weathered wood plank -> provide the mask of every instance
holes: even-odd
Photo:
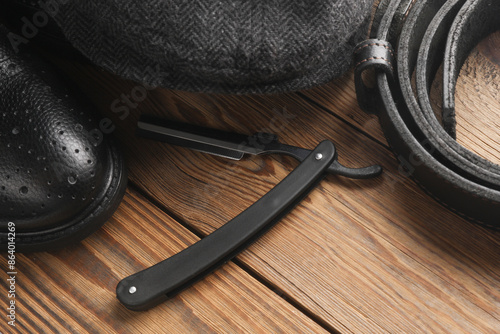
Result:
[[[115,296],[115,287],[119,280],[178,252],[199,239],[134,191],[129,191],[118,211],[105,227],[87,239],[81,244],[58,251],[17,255],[16,327],[9,327],[4,315],[0,325],[0,333],[160,333],[283,332],[325,332],[321,327],[231,262],[200,283],[160,306],[147,312],[132,312],[121,306]],[[5,279],[1,279],[0,287],[3,294],[8,291]],[[0,267],[1,272],[7,272],[6,261],[1,260]],[[6,312],[6,298],[0,298],[2,309]]]
[[[500,31],[481,43],[477,49],[473,51],[463,68],[457,86],[456,102],[457,108],[457,141],[465,147],[470,149],[477,154],[495,163],[500,164],[500,46]],[[498,47],[487,47],[492,44]]]
[[[335,115],[306,102],[299,94],[242,97],[174,92],[160,89],[151,91],[147,99],[139,103],[123,121],[118,118],[110,106],[123,94],[130,94],[136,86],[132,83],[118,80],[110,75],[93,71],[87,67],[77,66],[69,69],[83,83],[87,92],[118,125],[117,134],[122,139],[129,158],[131,179],[147,193],[184,221],[204,235],[212,232],[256,200],[287,174],[297,164],[288,158],[254,158],[235,163],[183,149],[132,137],[138,113],[153,113],[176,119],[249,134],[261,130],[277,130],[284,142],[312,148],[322,139],[331,138],[337,145],[342,162],[351,166],[361,166],[376,162],[385,166],[384,176],[375,180],[356,181],[330,176],[312,194],[275,228],[239,257],[240,261],[287,297],[338,330],[346,332],[498,332],[500,328],[499,254],[500,242],[496,234],[469,223],[437,204],[398,171],[398,163],[386,148],[346,126],[356,102],[345,95],[353,88],[342,86],[342,79],[335,83],[343,93],[343,103],[335,104]],[[370,122],[374,129],[371,135],[377,137],[380,130],[376,121]]]

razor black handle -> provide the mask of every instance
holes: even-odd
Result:
[[[168,299],[203,278],[234,257],[269,229],[301,200],[322,178],[336,156],[335,146],[329,141],[323,141],[316,148],[299,166],[264,196],[236,217],[211,234],[177,254],[153,266],[120,281],[116,289],[117,297],[127,308],[137,311],[146,310]]]

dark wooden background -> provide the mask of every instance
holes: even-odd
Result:
[[[121,142],[129,164],[130,182],[126,196],[118,211],[103,228],[80,244],[57,251],[18,255],[17,326],[13,332],[2,314],[0,331],[18,333],[304,333],[313,332],[372,333],[500,333],[500,234],[469,223],[436,203],[411,181],[400,173],[398,163],[390,151],[376,118],[364,114],[357,106],[351,72],[327,85],[306,91],[268,96],[232,96],[190,93],[160,89],[153,90],[122,120],[112,109],[113,102],[123,94],[130,94],[137,85],[89,65],[60,61],[60,65],[79,85],[105,116],[113,119],[117,126],[115,133]],[[248,134],[264,130],[276,131],[284,143],[311,148],[326,137],[336,143],[342,164],[358,167],[378,163],[384,166],[384,174],[378,179],[357,181],[330,175],[292,212],[248,250],[204,280],[150,311],[139,313],[126,310],[115,298],[115,288],[119,280],[176,253],[217,229],[266,193],[298,164],[291,159],[277,156],[253,157],[235,162],[135,137],[134,131],[137,119],[142,112],[215,128]],[[457,92],[458,142],[489,159],[500,164],[499,101],[500,37],[498,33],[485,40],[473,52],[462,70]],[[0,282],[1,308],[6,315],[6,279]],[[0,262],[0,271],[7,272],[6,258]]]

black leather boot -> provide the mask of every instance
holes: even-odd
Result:
[[[99,116],[91,105],[73,90],[69,91],[67,83],[55,73],[52,67],[31,53],[14,51],[12,39],[16,36],[0,26],[0,249],[4,251],[13,247],[18,251],[32,251],[45,250],[70,244],[82,239],[100,227],[114,212],[122,199],[126,186],[126,170],[123,158],[112,139],[105,134],[110,132],[110,121]]]

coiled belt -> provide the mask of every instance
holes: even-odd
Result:
[[[479,40],[500,29],[500,0],[418,0],[414,3],[409,0],[382,0],[375,15],[371,38],[358,46],[355,53],[355,77],[358,102],[366,112],[377,114],[387,139],[402,165],[418,184],[440,202],[469,220],[496,229],[500,229],[500,166],[482,158],[456,142],[454,98],[455,87],[459,72],[469,53]],[[443,91],[442,126],[436,118],[430,102],[429,91],[436,72],[443,63]],[[375,69],[377,74],[375,88],[366,87],[361,74],[368,69]],[[412,86],[413,73],[416,84]]]

